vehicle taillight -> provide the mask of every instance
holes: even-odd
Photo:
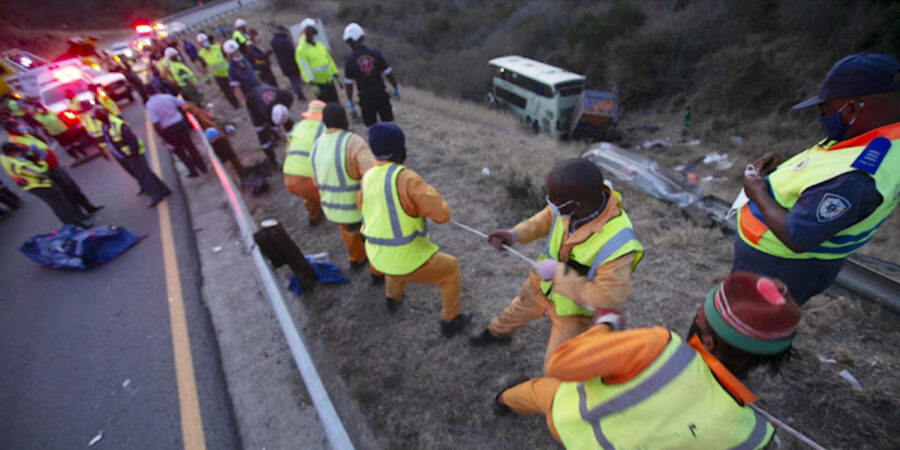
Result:
[[[62,117],[68,121],[74,121],[78,118],[77,117],[73,112],[69,110],[66,110],[61,113]]]

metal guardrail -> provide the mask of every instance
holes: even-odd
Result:
[[[298,369],[325,431],[327,439],[333,449],[350,450],[354,447],[329,397],[296,324],[290,315],[283,286],[275,273],[263,256],[253,240],[253,235],[257,228],[243,201],[239,192],[217,156],[193,115],[187,114],[189,121],[194,129],[198,131],[206,153],[226,194],[246,248],[250,251],[261,280]]]

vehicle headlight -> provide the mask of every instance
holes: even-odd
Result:
[[[133,56],[133,52],[129,49],[127,49],[124,51],[124,55],[128,58],[130,58]]]

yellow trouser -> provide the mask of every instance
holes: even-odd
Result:
[[[442,252],[437,252],[416,270],[408,274],[399,276],[391,275],[385,275],[385,291],[386,297],[396,300],[402,299],[403,294],[406,283],[410,282],[438,286],[441,294],[442,309],[441,314],[443,320],[449,321],[455,318],[459,313],[459,300],[461,289],[461,275],[457,259],[453,256]]]
[[[291,194],[301,197],[305,208],[307,210],[309,221],[315,223],[321,221],[323,213],[321,207],[319,192],[315,184],[311,178],[301,176],[285,174],[285,187]]]
[[[554,397],[561,383],[557,378],[542,377],[529,380],[507,389],[501,394],[501,398],[508,407],[515,412],[522,415],[540,413],[544,413],[548,428],[555,439],[560,440],[553,424],[551,413]]]
[[[499,317],[492,320],[488,327],[490,333],[496,337],[508,336],[517,328],[534,319],[545,317],[549,318],[551,322],[551,329],[544,360],[544,372],[546,373],[548,358],[556,348],[567,340],[587,330],[591,326],[590,317],[577,315],[569,316],[557,316],[552,302],[547,299],[540,290],[539,281],[536,274],[532,273],[522,286],[517,296],[512,300]]]

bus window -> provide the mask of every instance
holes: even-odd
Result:
[[[503,88],[497,87],[496,89],[498,97],[513,105],[524,110],[527,104],[527,100],[523,97],[513,93]]]
[[[559,92],[561,96],[565,97],[570,96],[580,95],[583,90],[583,84],[580,82],[571,82],[567,83],[562,83],[556,86]]]

